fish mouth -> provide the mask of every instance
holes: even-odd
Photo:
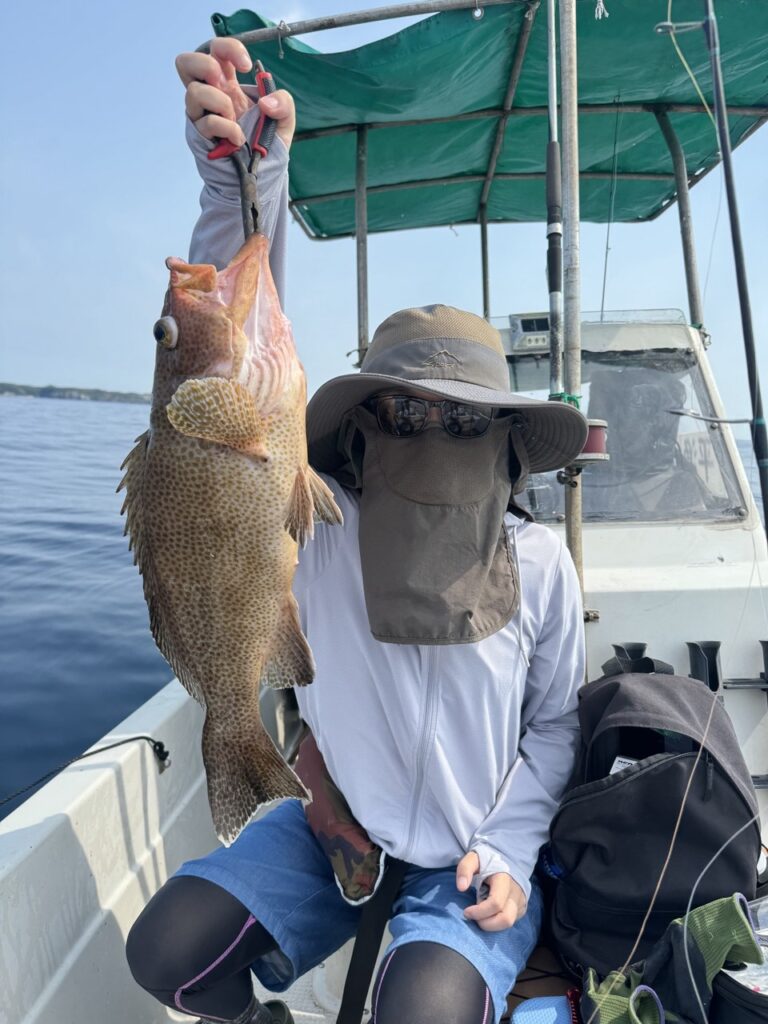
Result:
[[[262,313],[261,284],[264,278],[264,265],[268,258],[268,240],[264,235],[254,234],[248,239],[225,269],[218,274],[217,286],[220,300],[227,309],[232,327],[232,363],[230,372],[233,379],[253,390],[263,354],[258,328]]]
[[[268,259],[268,239],[263,235],[255,234],[250,236],[226,267],[220,271],[210,264],[189,264],[177,258],[171,258],[165,262],[171,272],[171,290],[185,294],[191,299],[219,310],[229,322],[230,332],[228,351],[218,355],[196,377],[216,376],[236,379],[247,385],[252,375],[253,365],[257,360],[260,280],[263,262]]]

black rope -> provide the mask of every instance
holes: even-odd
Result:
[[[169,752],[162,742],[147,735],[137,735],[100,747],[77,756],[54,768],[35,781],[0,800],[0,807],[48,780],[66,768],[80,760],[137,740],[145,740],[152,746],[153,752],[162,767],[170,767]]]

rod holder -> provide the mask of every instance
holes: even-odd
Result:
[[[719,658],[720,641],[700,641],[698,642],[686,642],[689,652],[690,677],[703,682],[715,693],[720,689],[721,679],[721,672]]]
[[[722,681],[724,689],[741,690],[755,690],[765,692],[768,698],[768,641],[760,641],[762,651],[764,670],[755,678],[737,678],[725,679]],[[764,777],[768,779],[768,775]]]
[[[621,661],[626,661],[631,662],[643,657],[647,648],[647,643],[643,642],[626,642],[622,644],[612,644],[612,646],[617,658]]]

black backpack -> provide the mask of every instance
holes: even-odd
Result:
[[[631,672],[602,678],[581,688],[579,710],[582,742],[575,773],[551,825],[549,844],[543,849],[540,865],[553,882],[549,917],[550,937],[568,968],[578,977],[587,966],[604,975],[622,966],[632,950],[667,855],[675,824],[714,700],[715,706],[683,814],[674,849],[646,928],[632,961],[642,961],[673,919],[684,915],[695,880],[724,843],[730,841],[701,878],[694,895],[693,908],[738,891],[754,899],[760,846],[759,821],[747,824],[757,811],[755,792],[730,719],[715,695],[700,681],[668,674]]]

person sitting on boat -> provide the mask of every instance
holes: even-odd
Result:
[[[385,853],[409,864],[393,908],[390,945],[380,967],[372,1001],[377,1024],[440,1020],[445,1024],[499,1021],[507,995],[537,942],[543,901],[532,870],[573,765],[578,739],[576,691],[584,679],[584,644],[579,582],[570,557],[557,535],[532,521],[513,501],[528,473],[566,465],[584,445],[586,422],[572,407],[512,395],[499,333],[478,316],[448,306],[434,305],[394,313],[377,329],[359,372],[327,382],[310,401],[307,420],[310,461],[333,488],[345,525],[318,528],[301,556],[293,587],[316,662],[316,681],[296,693],[301,713],[354,816]],[[231,846],[184,864],[150,901],[128,935],[127,956],[136,981],[166,1005],[214,1021],[269,1021],[269,1010],[254,999],[251,970],[268,990],[282,991],[353,937],[362,909],[344,901],[299,800],[287,800],[247,826]],[[234,78],[251,63],[238,40],[217,39],[210,55],[183,54],[176,64],[187,89],[188,137],[206,183],[190,259],[224,266],[243,241],[237,182],[232,166],[205,159],[214,136],[241,143],[257,112]],[[272,240],[271,261],[279,285],[285,240],[288,147],[295,122],[289,94],[279,91],[259,104],[278,124],[277,140],[258,171],[262,229]]]

